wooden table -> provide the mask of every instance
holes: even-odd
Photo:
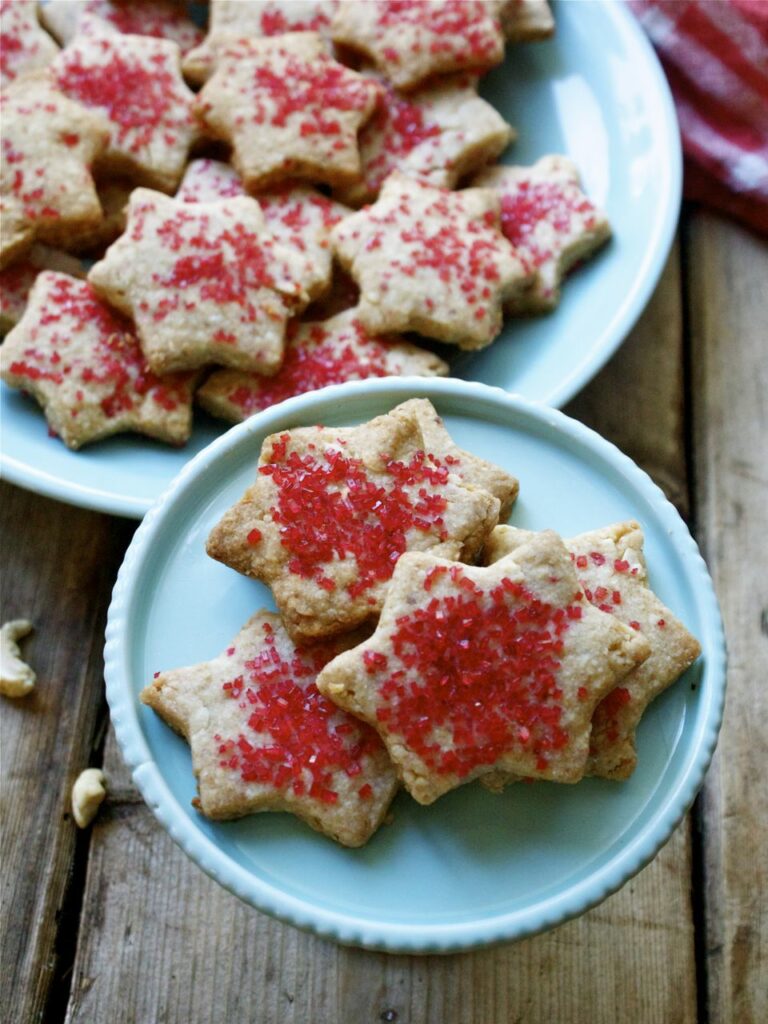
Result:
[[[156,822],[133,787],[110,730],[102,680],[103,628],[111,587],[134,524],[55,503],[7,486],[3,489],[3,617],[28,616],[37,627],[25,650],[38,672],[38,688],[26,699],[2,702],[2,1021],[83,1024],[379,1024],[580,1024],[763,1023],[768,1020],[768,853],[765,842],[768,831],[768,572],[768,376],[764,368],[768,347],[768,249],[754,236],[710,214],[688,210],[661,283],[643,318],[612,362],[567,410],[618,444],[648,470],[688,519],[713,573],[725,617],[730,647],[728,704],[717,755],[696,806],[657,858],[619,892],[584,916],[534,939],[461,955],[410,958],[346,949],[269,919],[222,890],[185,857]],[[70,785],[83,767],[104,764],[111,792],[91,830],[79,832],[70,818]]]

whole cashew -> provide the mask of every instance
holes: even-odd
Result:
[[[36,675],[32,668],[22,660],[17,641],[30,633],[34,627],[28,620],[20,619],[5,623],[0,630],[0,694],[13,698],[22,697],[32,690],[36,681]]]
[[[100,769],[94,768],[89,768],[80,773],[73,786],[71,798],[73,815],[76,825],[81,828],[86,828],[91,823],[97,812],[100,805],[106,796],[105,781],[104,773]]]

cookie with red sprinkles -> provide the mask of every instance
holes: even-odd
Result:
[[[659,599],[650,588],[643,548],[644,538],[640,525],[634,521],[626,521],[584,533],[565,541],[586,599],[602,611],[609,613],[644,637],[650,645],[650,656],[632,671],[597,705],[593,718],[587,774],[618,780],[629,778],[637,763],[635,731],[648,704],[672,684],[701,654],[700,644],[673,613]],[[503,526],[493,532],[486,547],[486,558],[492,562],[509,554],[533,536],[530,532]]]
[[[291,314],[305,305],[308,299],[302,283],[303,264],[296,254],[277,243],[267,229],[257,200],[242,196],[210,203],[190,204],[148,189],[137,189],[131,194],[126,230],[88,274],[97,293],[133,320],[148,362],[156,374],[192,369],[213,363],[273,374],[282,363],[286,322]]]
[[[33,286],[25,312],[0,349],[0,376],[7,384],[30,394],[42,407],[51,429],[71,450],[119,432],[133,431],[177,445],[186,442],[191,430],[193,378],[189,373],[157,377],[149,368],[130,323],[100,300],[87,282],[59,272],[42,271]]]
[[[413,331],[469,350],[489,346],[502,328],[502,306],[530,284],[529,270],[500,231],[501,201],[493,189],[468,189],[456,192],[435,188],[395,171],[384,183],[376,203],[343,220],[333,231],[331,238],[336,256],[360,287],[359,318],[368,331],[377,333]]]
[[[322,322],[291,322],[288,326],[285,359],[279,371],[272,378],[226,369],[214,371],[195,395],[199,404],[211,414],[238,423],[258,412],[290,397],[346,381],[388,376],[446,376],[449,366],[437,356],[396,336],[372,337],[362,328],[353,309]]]
[[[143,35],[171,40],[178,45],[183,53],[199,44],[203,37],[203,31],[187,16],[185,4],[176,0],[141,0],[140,4],[132,0],[48,0],[42,7],[40,18],[47,29],[63,44],[69,44],[81,29],[84,19],[98,18],[113,30],[125,34]]]
[[[186,56],[183,66],[186,77],[193,83],[203,84],[215,69],[219,54],[233,38],[247,39],[276,36],[292,32],[313,31],[329,39],[331,19],[338,0],[211,0],[208,33],[203,43]]]
[[[4,333],[11,329],[22,317],[32,287],[39,273],[43,270],[52,270],[62,272],[75,277],[85,277],[84,265],[77,258],[65,252],[37,243],[24,256],[0,272],[0,332]]]
[[[363,177],[361,181],[336,192],[344,201],[357,205],[375,199],[383,182],[391,172],[398,170],[438,187],[454,188],[465,175],[496,159],[515,136],[513,129],[490,104],[478,96],[474,79],[467,75],[450,78],[408,94],[399,93],[386,82],[373,116],[359,135]]]
[[[331,32],[334,42],[360,52],[370,59],[395,87],[409,90],[432,76],[458,71],[485,71],[502,61],[504,54],[504,34],[493,7],[482,0],[368,0],[362,3],[340,3],[334,16]]]
[[[307,32],[253,40],[222,53],[215,73],[197,97],[195,108],[208,133],[233,145],[232,161],[249,190],[260,189],[289,177],[343,186],[360,178],[361,171],[357,132],[372,114],[380,88],[374,81],[353,71],[331,58],[317,33]]]
[[[379,733],[406,788],[419,803],[428,804],[455,787],[497,770],[569,784],[582,779],[586,767],[594,706],[649,652],[643,637],[589,604],[584,598],[568,553],[558,535],[548,530],[489,568],[476,568],[420,552],[405,554],[397,564],[377,629],[369,640],[334,659],[318,676],[318,689],[341,707],[372,725]]]
[[[2,42],[0,49],[0,85],[4,88],[21,75],[47,67],[55,57],[59,49],[55,42],[41,26],[38,16],[38,4],[34,2],[19,2],[19,0],[0,0],[0,35]]]
[[[256,481],[214,527],[207,541],[208,554],[239,572],[269,584],[287,629],[297,643],[342,633],[377,619],[398,557],[408,550],[429,550],[448,557],[474,558],[498,519],[499,501],[487,491],[465,484],[453,470],[452,462],[428,451],[416,413],[395,410],[354,428],[304,427],[269,436],[262,445]]]
[[[92,227],[101,221],[102,213],[90,168],[109,140],[109,127],[102,116],[64,97],[53,85],[47,73],[43,71],[25,76],[3,91],[0,101],[2,120],[2,159],[0,176],[0,268],[5,266],[37,240],[54,244],[65,244],[71,232]]]
[[[503,233],[535,275],[529,288],[510,297],[506,305],[507,310],[515,315],[550,311],[559,302],[561,279],[578,263],[585,261],[610,238],[611,228],[607,218],[582,191],[576,166],[565,157],[553,155],[542,158],[530,167],[494,167],[481,172],[474,180],[474,185],[497,190],[501,200],[501,221]]]
[[[138,183],[169,192],[175,191],[185,168],[190,148],[202,135],[192,109],[193,94],[181,78],[180,49],[173,41],[141,35],[125,35],[112,30],[100,31],[93,21],[57,57],[52,66],[55,84],[66,96],[93,110],[101,112],[108,122],[110,130],[109,144],[99,159],[99,171],[130,177]]]
[[[156,673],[139,697],[189,742],[199,796],[196,803],[202,813],[211,819],[232,819],[263,811],[287,811],[311,826],[345,846],[358,847],[367,842],[382,822],[399,783],[385,750],[374,730],[342,710],[318,692],[315,681],[319,671],[354,639],[299,648],[292,642],[277,615],[261,611],[253,616],[221,655],[201,664]]]

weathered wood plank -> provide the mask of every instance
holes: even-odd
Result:
[[[690,286],[696,517],[701,542],[716,584],[726,624],[730,652],[729,681],[725,720],[714,765],[708,775],[703,804],[703,827],[710,1021],[714,1024],[760,1024],[768,1019],[768,987],[765,968],[768,961],[768,793],[763,772],[768,756],[768,578],[765,573],[768,530],[768,309],[766,302],[768,247],[753,235],[711,215],[699,214],[691,222],[687,249]]]
[[[632,1005],[632,1023],[695,1022],[695,978],[686,965],[691,944],[687,831],[682,828],[655,861],[621,891],[587,915],[548,934],[517,944],[457,956],[409,958],[342,948],[278,923],[252,910],[207,878],[179,851],[141,803],[110,804],[95,823],[83,923],[66,1024],[89,1024],[100,1019],[115,1024],[214,1024],[245,1020],[262,1024],[304,1024],[308,1021],[364,1024],[388,1021],[440,1024],[576,1021],[615,1024],[617,1006]]]
[[[0,1020],[28,1023],[42,1018],[59,955],[57,927],[73,866],[76,837],[69,815],[69,789],[78,772],[89,764],[100,718],[104,716],[102,681],[103,612],[128,532],[105,517],[83,512],[5,485],[2,489],[3,583],[3,617],[29,617],[36,629],[23,648],[39,677],[36,689],[27,697],[14,701],[3,698],[0,731],[3,769],[0,796],[2,807],[2,946],[3,984],[0,988]]]
[[[245,906],[210,881],[178,851],[139,801],[110,735],[104,758],[113,793],[94,830],[67,1024],[90,1024],[95,1016],[115,1022],[201,1024],[247,1019],[255,1024],[303,1024],[308,1021],[366,1024],[387,1021],[447,1024],[570,1021],[615,1022],[619,1006],[635,1023],[696,1020],[696,987],[690,889],[690,839],[687,825],[681,828],[658,858],[622,891],[579,920],[526,942],[459,956],[409,958],[345,949],[279,924]],[[623,349],[570,409],[644,464],[676,502],[687,507],[682,437],[683,417],[681,314],[679,259],[675,250],[654,301]]]

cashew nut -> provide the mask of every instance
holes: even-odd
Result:
[[[105,781],[104,773],[100,769],[90,768],[82,771],[73,785],[71,798],[73,815],[76,825],[81,828],[86,828],[91,823],[97,812],[100,805],[106,796]]]
[[[22,697],[32,690],[36,681],[36,675],[32,668],[22,660],[17,641],[30,633],[34,627],[28,620],[20,619],[5,623],[0,630],[0,694],[13,698]]]

